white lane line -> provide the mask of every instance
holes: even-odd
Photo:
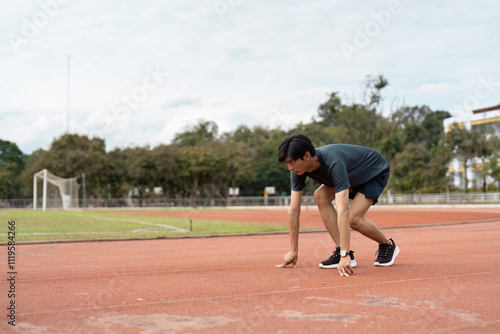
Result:
[[[141,224],[145,225],[156,226],[171,230],[177,232],[188,232],[188,230],[186,229],[181,228],[173,226],[162,224],[151,223],[142,221],[133,220],[116,218],[98,216],[90,215],[80,215],[78,216],[86,217],[90,217],[100,219],[105,219],[117,221],[130,222]]]

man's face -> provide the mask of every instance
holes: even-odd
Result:
[[[306,153],[302,159],[293,160],[291,157],[287,157],[285,161],[289,170],[293,172],[298,175],[301,175],[308,171],[309,163],[309,161],[311,157],[309,152],[306,152]]]

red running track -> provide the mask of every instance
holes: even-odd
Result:
[[[387,333],[500,333],[500,327],[500,220],[480,223],[383,229],[385,233],[394,239],[402,250],[393,267],[383,268],[373,267],[377,245],[357,233],[352,233],[352,243],[358,265],[351,277],[340,277],[336,270],[319,269],[318,263],[331,255],[332,244],[326,232],[301,233],[298,268],[275,268],[289,247],[288,234],[270,235],[180,239],[27,245],[17,245],[16,328],[7,324],[8,318],[4,315],[0,324],[0,333]],[[2,278],[0,290],[3,313],[7,314],[9,282]]]

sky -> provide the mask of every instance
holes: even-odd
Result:
[[[48,149],[53,140],[68,132],[105,139],[107,150],[137,146],[169,144],[177,133],[185,131],[201,120],[216,122],[221,133],[234,131],[240,125],[290,129],[301,122],[308,123],[316,116],[318,106],[327,100],[330,93],[339,92],[345,103],[363,103],[363,83],[368,75],[383,75],[390,83],[383,93],[383,112],[386,116],[401,106],[427,105],[434,110],[447,110],[454,116],[470,114],[472,110],[500,104],[500,2],[489,0],[400,0],[368,1],[342,0],[276,1],[252,0],[131,0],[127,1],[65,0],[0,0],[0,133],[0,139],[15,142],[25,155],[39,149]]]

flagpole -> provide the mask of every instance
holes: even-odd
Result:
[[[69,135],[70,131],[70,54],[68,54],[67,74],[67,131],[66,131]]]

